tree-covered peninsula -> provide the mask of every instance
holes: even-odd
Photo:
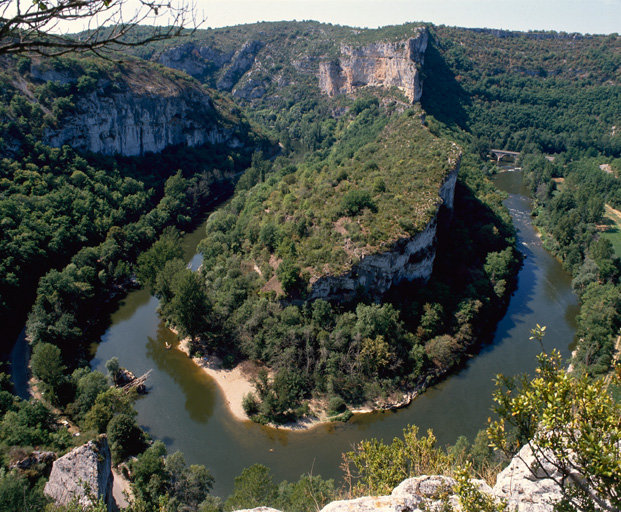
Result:
[[[447,508],[459,498],[463,510],[498,510],[497,495],[481,493],[468,478],[477,475],[492,483],[518,450],[552,450],[557,471],[570,478],[566,449],[580,457],[576,469],[588,486],[561,487],[557,498],[569,511],[618,506],[618,461],[610,447],[618,443],[620,266],[611,224],[619,207],[621,46],[618,36],[476,30],[417,24],[366,30],[309,22],[282,22],[193,31],[185,38],[127,47],[113,61],[85,55],[50,58],[27,54],[0,57],[0,321],[6,328],[6,350],[24,324],[31,348],[32,398],[22,399],[13,394],[7,366],[0,375],[0,510],[106,511],[113,465],[130,490],[128,511],[221,511],[269,505],[286,511],[319,510],[335,499],[388,493],[405,478],[441,472],[454,482],[433,503]],[[539,378],[501,378],[494,398],[498,419],[474,440],[460,439],[447,450],[412,426],[390,444],[370,439],[344,455],[343,483],[310,474],[277,485],[266,466],[254,465],[242,471],[228,500],[212,496],[213,477],[205,466],[188,464],[181,453],[170,454],[138,424],[136,377],[114,357],[106,365],[108,375],[90,368],[91,351],[118,300],[132,287],[145,286],[159,298],[161,317],[186,340],[191,356],[218,357],[225,369],[247,362],[256,369],[252,392],[244,398],[245,413],[256,422],[279,425],[307,418],[347,421],[355,408],[385,409],[404,405],[475,353],[492,335],[514,289],[521,258],[509,213],[489,178],[496,170],[490,150],[517,151],[534,201],[534,213],[545,244],[573,274],[573,286],[581,301],[576,349],[570,373],[554,354],[540,356]],[[179,237],[207,215],[200,270],[190,271],[184,261]],[[64,503],[61,468],[82,470],[74,458],[93,460],[98,474],[88,491],[75,486]],[[137,27],[135,41],[149,41],[150,29]],[[576,440],[554,435],[569,423]],[[547,380],[563,391],[564,402],[548,390]],[[535,328],[532,342],[542,341],[545,328]]]

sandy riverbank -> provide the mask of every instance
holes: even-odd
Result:
[[[232,369],[223,369],[221,363],[220,359],[214,356],[206,356],[202,357],[193,357],[192,361],[204,370],[203,371],[213,379],[219,387],[222,392],[228,407],[233,416],[240,421],[250,421],[244,410],[242,404],[245,395],[254,391],[252,380],[256,375],[258,371],[255,365],[243,363]],[[189,345],[188,340],[182,340],[177,348],[190,357]]]
[[[220,389],[230,412],[238,421],[251,421],[243,409],[243,398],[249,393],[254,392],[253,380],[258,373],[259,367],[251,362],[246,361],[231,369],[223,369],[221,360],[215,356],[192,357],[191,360],[214,380]],[[312,417],[284,425],[268,425],[274,428],[289,430],[306,430],[314,427],[324,422],[316,417]],[[190,357],[188,340],[182,340],[177,348]]]
[[[223,369],[221,360],[215,356],[191,357],[193,362],[215,381],[222,393],[228,408],[233,416],[239,421],[251,421],[245,412],[242,405],[244,396],[254,391],[253,379],[258,375],[259,367],[248,360],[231,369]],[[331,422],[324,411],[326,405],[312,400],[310,406],[312,414],[304,419],[282,425],[269,424],[272,428],[296,431],[303,430],[308,430]],[[378,411],[406,407],[419,394],[420,390],[403,395],[401,399],[376,407],[368,406],[350,410],[354,414],[365,414]],[[181,340],[177,348],[190,358],[189,339]]]

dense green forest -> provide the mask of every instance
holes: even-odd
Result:
[[[72,82],[41,81],[29,75],[30,59],[9,60],[0,77],[0,215],[0,321],[6,325],[30,309],[26,330],[33,348],[31,368],[40,396],[24,401],[12,395],[9,374],[0,373],[0,510],[80,510],[50,506],[42,491],[50,468],[41,463],[23,471],[10,467],[37,448],[62,453],[105,432],[110,442],[114,463],[126,466],[135,498],[130,511],[219,511],[269,505],[287,512],[314,510],[339,497],[388,492],[399,480],[421,472],[459,474],[467,463],[471,473],[491,479],[516,447],[516,438],[497,436],[497,447],[508,445],[505,457],[492,453],[486,433],[448,448],[438,447],[432,434],[419,438],[415,427],[389,445],[370,439],[345,455],[347,488],[311,473],[294,482],[275,483],[267,467],[256,465],[241,472],[227,501],[210,495],[214,479],[204,466],[188,465],[180,453],[168,454],[162,442],[152,440],[136,423],[135,394],[118,390],[119,360],[108,361],[109,376],[90,369],[87,349],[105,323],[107,302],[137,284],[150,287],[160,300],[161,315],[191,341],[192,352],[218,354],[228,367],[248,358],[264,367],[243,407],[256,422],[281,423],[320,412],[309,408],[310,398],[319,400],[326,416],[347,421],[350,406],[364,403],[389,404],[405,391],[422,389],[457,366],[491,336],[511,294],[520,260],[510,216],[486,175],[494,171],[487,158],[490,147],[521,151],[525,176],[535,199],[534,213],[548,249],[560,257],[574,277],[573,286],[581,301],[575,366],[586,380],[567,394],[597,393],[609,419],[619,412],[597,377],[611,374],[621,319],[620,262],[600,228],[606,203],[619,209],[620,136],[614,127],[621,123],[620,50],[619,36],[586,36],[550,33],[518,33],[429,26],[430,40],[422,70],[426,80],[421,105],[409,105],[400,91],[372,89],[334,98],[323,96],[311,71],[319,59],[337,59],[340,44],[357,45],[407,38],[417,26],[409,25],[367,31],[307,22],[263,24],[195,32],[185,43],[211,45],[217,55],[235,55],[243,41],[256,50],[258,66],[249,79],[214,65],[202,67],[193,75],[209,87],[223,123],[236,126],[245,147],[169,147],[162,154],[131,157],[79,154],[69,147],[51,148],[40,142],[45,130],[72,115],[76,98],[111,78],[113,88],[127,65],[93,59],[62,58],[50,65],[57,70],[71,70],[80,78]],[[421,231],[439,210],[438,187],[455,163],[462,154],[452,218],[441,218],[433,274],[425,286],[400,284],[381,297],[361,288],[344,301],[306,300],[317,277],[350,269],[362,257]],[[240,173],[231,201],[211,214],[201,250],[205,260],[199,272],[191,272],[182,261],[178,236],[232,190],[231,182]],[[135,56],[158,61],[171,42],[137,48]],[[511,411],[505,390],[494,397],[509,424],[524,411]],[[567,382],[553,356],[539,362],[551,379]],[[182,73],[153,65],[147,69],[187,81]],[[612,428],[598,416],[590,423],[602,433]],[[82,433],[74,438],[61,422],[68,420]],[[278,156],[258,127],[280,146]],[[565,415],[565,404],[552,403],[549,409]],[[600,164],[612,165],[613,175],[600,170]]]
[[[170,147],[163,154],[140,157],[106,157],[99,155],[79,155],[69,147],[51,148],[41,141],[46,128],[61,125],[74,111],[77,98],[88,95],[97,87],[107,87],[115,79],[117,88],[128,87],[124,81],[136,63],[117,64],[94,59],[64,57],[51,63],[37,63],[37,74],[44,73],[47,65],[59,77],[77,77],[67,81],[41,80],[33,70],[34,62],[27,58],[5,60],[6,68],[0,75],[2,95],[0,106],[0,143],[4,149],[0,163],[0,208],[3,229],[0,233],[0,320],[9,339],[15,336],[34,298],[38,280],[51,268],[61,269],[83,247],[94,247],[107,240],[94,277],[72,280],[98,282],[93,291],[81,291],[99,301],[113,285],[126,284],[130,275],[128,263],[169,224],[184,228],[193,224],[204,209],[211,190],[221,193],[223,181],[248,163],[252,150],[245,152],[210,146],[195,148]],[[223,99],[217,115],[226,123],[236,125],[241,138],[251,147],[267,148],[260,139],[255,140],[250,128],[239,115],[231,113],[232,103]],[[189,180],[185,185],[176,184],[175,197],[158,205],[164,193],[165,181],[180,169]],[[8,339],[0,346],[3,352],[9,349],[12,340]]]
[[[257,421],[283,423],[310,413],[305,402],[312,397],[326,403],[328,415],[336,416],[345,412],[345,403],[357,405],[367,401],[390,402],[399,392],[423,388],[455,365],[489,333],[488,320],[501,314],[511,291],[518,258],[512,247],[515,238],[500,197],[476,170],[476,161],[465,159],[457,199],[458,212],[449,237],[441,233],[436,272],[428,286],[402,286],[391,291],[380,304],[375,302],[373,290],[360,289],[339,301],[318,300],[299,303],[311,290],[311,279],[321,272],[341,272],[357,262],[342,249],[372,251],[375,246],[390,247],[391,239],[408,238],[421,231],[437,212],[440,180],[457,161],[456,148],[432,137],[414,110],[391,114],[374,102],[356,100],[349,116],[339,121],[345,128],[330,151],[316,151],[295,167],[279,158],[269,170],[259,170],[270,163],[257,162],[240,181],[231,203],[209,216],[206,239],[199,246],[204,256],[200,280],[194,282],[164,237],[144,255],[147,276],[158,259],[161,270],[150,283],[161,301],[161,312],[182,334],[192,337],[192,351],[217,353],[230,365],[246,358],[264,364],[274,372],[272,379],[262,372],[255,396],[246,399],[246,411]],[[461,247],[469,255],[456,267],[449,255]],[[160,260],[165,252],[171,257],[167,263]],[[343,225],[343,235],[332,226]]]
[[[605,375],[614,369],[616,348],[615,343],[621,327],[621,262],[610,241],[603,237],[597,226],[602,225],[605,204],[618,205],[621,184],[618,179],[599,169],[597,159],[589,158],[567,161],[560,157],[551,163],[541,155],[533,154],[524,157],[523,165],[529,185],[536,201],[535,214],[535,223],[542,231],[546,248],[558,256],[573,277],[572,286],[581,301],[577,335],[579,340],[573,361],[577,368],[595,376]]]
[[[426,54],[425,66],[426,80],[421,102],[426,111],[444,124],[467,131],[474,136],[474,142],[481,155],[486,155],[490,148],[531,151],[536,150],[546,153],[567,153],[571,159],[585,154],[619,158],[621,154],[619,135],[614,128],[620,117],[621,91],[619,86],[621,55],[618,35],[602,36],[584,36],[579,34],[527,33],[441,27],[431,28],[433,43]]]
[[[436,42],[427,54],[426,68],[428,75],[422,101],[423,107],[436,118],[429,121],[434,131],[453,134],[459,140],[462,130],[472,135],[474,145],[482,155],[494,147],[522,151],[521,164],[535,203],[535,224],[542,230],[546,248],[559,257],[574,277],[573,286],[581,302],[577,335],[578,341],[574,364],[593,375],[605,375],[613,369],[616,339],[621,325],[621,289],[619,285],[620,261],[610,242],[601,232],[606,204],[619,209],[621,186],[618,177],[620,168],[621,138],[615,127],[621,118],[621,87],[618,82],[621,71],[621,49],[618,36],[586,36],[550,33],[532,34],[436,27],[433,31]],[[441,94],[448,94],[453,103],[440,102]],[[601,170],[600,165],[608,165],[612,172]]]

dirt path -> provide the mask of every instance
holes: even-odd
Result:
[[[132,497],[131,490],[129,481],[122,476],[123,475],[113,468],[112,470],[113,480],[112,493],[114,500],[116,504],[119,509],[124,509],[128,507],[129,503],[126,496]]]
[[[615,221],[617,224],[617,226],[621,228],[621,211],[618,210],[613,208],[608,204],[606,204],[605,207],[606,213],[607,213],[612,217],[613,217]]]

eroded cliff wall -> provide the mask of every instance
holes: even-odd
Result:
[[[283,87],[311,81],[324,93],[333,96],[344,93],[351,93],[361,87],[399,88],[412,103],[418,101],[422,93],[422,78],[420,72],[428,42],[428,30],[424,27],[414,28],[399,41],[351,42],[358,41],[354,29],[342,29],[350,33],[340,35],[337,40],[330,39],[325,27],[317,27],[315,32],[307,28],[304,34],[284,38],[266,30],[243,35],[248,38],[232,46],[218,47],[219,41],[211,39],[194,41],[159,51],[151,59],[170,68],[181,70],[217,89],[231,91],[234,96],[250,101],[279,94]]]
[[[150,66],[134,65],[114,77],[102,77],[81,93],[73,96],[73,104],[70,112],[64,114],[54,126],[44,129],[44,141],[54,147],[69,145],[75,149],[97,153],[131,156],[141,155],[148,152],[159,152],[168,146],[181,144],[195,146],[207,143],[228,145],[237,148],[241,143],[234,135],[233,129],[223,127],[218,121],[218,114],[208,94],[198,83],[166,74]],[[31,71],[32,77],[39,82],[51,81],[68,84],[78,83],[80,77],[73,73],[42,69],[33,64]]]
[[[417,281],[426,282],[431,276],[435,257],[439,215],[442,209],[452,210],[456,183],[460,164],[459,159],[455,162],[454,168],[448,173],[439,190],[440,205],[435,215],[423,231],[408,239],[401,239],[393,245],[392,249],[381,253],[365,255],[347,274],[336,276],[329,275],[321,277],[311,284],[310,299],[341,300],[351,298],[360,287],[371,291],[378,296],[383,294],[391,287],[403,281]]]
[[[422,80],[419,68],[423,63],[428,41],[428,31],[422,27],[416,35],[404,41],[394,42],[379,42],[361,46],[341,45],[340,50],[341,55],[339,59],[320,63],[319,68],[319,87],[325,93],[332,96],[342,93],[350,93],[359,87],[372,86],[387,88],[395,87],[401,90],[412,103],[419,100],[422,94]]]

